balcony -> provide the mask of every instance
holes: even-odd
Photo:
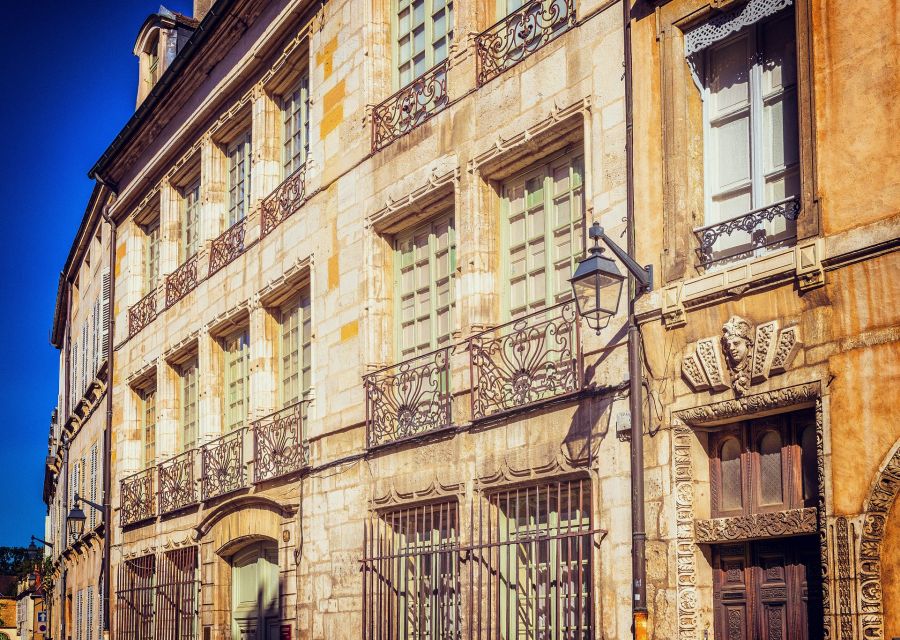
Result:
[[[165,284],[165,303],[167,308],[172,306],[198,286],[198,273],[199,255],[194,255],[186,261],[173,272],[166,277]]]
[[[195,483],[195,471],[196,449],[191,449],[158,465],[158,510],[160,515],[180,510],[196,503],[197,499]]]
[[[266,236],[301,206],[306,199],[306,164],[304,164],[280,184],[275,191],[263,200],[261,204],[261,237]]]
[[[444,348],[365,375],[367,442],[370,448],[448,427],[451,423],[451,404],[449,359],[450,349]]]
[[[254,422],[252,426],[254,441],[254,482],[258,483],[282,477],[298,471],[308,464],[308,450],[303,435],[302,402],[298,402],[280,411]]]
[[[246,218],[244,217],[211,242],[208,271],[208,277],[210,277],[241,255],[245,247],[244,243],[246,232]]]
[[[527,57],[574,26],[576,18],[574,0],[531,0],[518,9],[475,37],[476,57],[476,79],[478,86],[482,86]]]
[[[152,322],[157,317],[157,293],[155,287],[151,292],[146,295],[138,302],[128,309],[128,324],[129,338],[131,338]]]
[[[121,526],[125,527],[155,517],[155,498],[153,478],[154,466],[125,478],[121,482],[120,508],[121,512],[120,518]]]
[[[796,221],[800,215],[801,207],[799,198],[791,197],[721,222],[693,229],[699,243],[697,251],[700,266],[708,269],[762,254],[767,251],[792,245],[796,240]]]
[[[245,487],[246,483],[244,456],[244,428],[240,428],[206,444],[201,447],[201,496],[204,501],[236,491]]]
[[[582,356],[579,324],[574,301],[570,301],[474,335],[469,341],[469,349],[472,380],[472,419],[476,420],[576,393],[582,388]]]
[[[447,81],[448,61],[444,60],[427,71],[374,108],[372,116],[373,122],[372,153],[377,152],[420,125],[447,107],[449,103],[447,91]]]

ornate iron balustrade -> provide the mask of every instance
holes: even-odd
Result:
[[[303,429],[302,412],[303,402],[301,401],[253,423],[254,445],[254,482],[258,483],[284,476],[299,470],[308,463],[308,449],[303,437]]]
[[[367,435],[368,446],[372,447],[447,427],[451,421],[449,347],[376,371],[365,376]]]
[[[520,8],[475,37],[476,57],[476,79],[478,86],[484,85],[572,27],[576,21],[574,0],[531,0]]]
[[[244,428],[240,428],[206,444],[201,447],[201,494],[204,501],[241,489],[246,487],[243,449],[244,443]]]
[[[261,236],[265,236],[299,208],[306,199],[306,165],[305,163],[280,184],[273,193],[268,196],[261,204]]]
[[[472,379],[472,419],[478,419],[579,391],[581,387],[582,373],[580,332],[574,302],[570,301],[477,334],[469,340],[470,363]]]
[[[170,307],[183,298],[198,285],[198,269],[199,255],[194,255],[186,261],[174,271],[166,277],[165,288],[166,308]]]
[[[697,252],[702,266],[707,267],[723,262],[742,259],[754,255],[758,250],[784,246],[796,239],[796,230],[791,223],[797,220],[801,211],[801,204],[799,198],[791,197],[712,225],[697,228],[693,231],[699,242]],[[785,230],[773,233],[765,225],[781,218],[785,221]],[[716,247],[723,238],[732,238],[737,235],[738,243],[729,247]],[[745,240],[741,241],[741,234],[745,234]]]
[[[191,449],[158,465],[158,503],[159,513],[162,514],[178,510],[194,504],[197,500],[194,469],[196,454],[196,449]]]
[[[372,151],[376,152],[423,123],[444,109],[449,103],[447,91],[447,79],[448,61],[444,60],[427,71],[373,109],[373,130]]]
[[[153,484],[153,478],[154,466],[127,477],[121,481],[120,504],[121,513],[120,518],[121,526],[123,527],[155,517],[155,496]]]
[[[154,289],[135,304],[129,308],[128,313],[129,338],[134,336],[153,321],[157,317],[156,290]]]
[[[228,229],[213,241],[210,247],[209,267],[208,276],[211,276],[224,267],[240,255],[244,250],[244,243],[246,228],[246,218],[243,218]]]

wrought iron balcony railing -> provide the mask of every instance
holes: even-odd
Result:
[[[479,87],[483,85],[524,59],[572,27],[576,20],[574,0],[531,0],[515,11],[475,37],[476,57],[476,80]]]
[[[580,327],[573,300],[480,333],[469,339],[469,347],[472,384],[472,416],[474,420],[577,392],[581,389],[582,379]]]
[[[246,484],[244,458],[244,428],[240,428],[217,439],[207,443],[201,447],[201,496],[204,501],[244,488]]]
[[[155,496],[153,479],[155,467],[151,467],[125,478],[121,481],[120,502],[120,518],[121,526],[125,527],[155,517]]]
[[[261,236],[265,236],[273,230],[284,220],[297,210],[306,199],[306,165],[305,163],[281,183],[261,204]]]
[[[372,151],[376,152],[423,123],[448,106],[447,79],[448,61],[444,60],[427,71],[373,109],[373,128]]]
[[[229,228],[213,241],[210,248],[208,277],[217,272],[239,256],[244,250],[244,244],[246,229],[246,218],[243,218]]]
[[[166,277],[165,288],[166,308],[170,307],[183,298],[198,285],[198,271],[199,255],[194,255],[186,261],[174,271]]]
[[[179,510],[197,503],[197,497],[195,477],[195,469],[196,449],[191,449],[158,465],[158,503],[159,513],[163,514]]]
[[[302,408],[304,403],[299,402],[255,422],[252,426],[254,441],[254,482],[257,483],[281,477],[298,471],[308,463],[308,451],[303,434]]]
[[[155,288],[135,304],[128,309],[128,320],[129,338],[134,336],[153,321],[157,315],[157,293]]]
[[[698,254],[701,266],[708,267],[739,260],[757,255],[763,251],[790,245],[796,238],[796,223],[801,211],[800,199],[794,196],[751,211],[724,221],[694,229],[694,233],[699,241]]]
[[[451,422],[449,348],[444,348],[365,375],[367,436],[368,447],[372,447],[447,427]]]

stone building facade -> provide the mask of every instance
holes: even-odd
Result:
[[[135,47],[141,70],[137,112],[92,169],[114,241],[111,449],[111,636],[115,638],[627,638],[632,636],[631,516],[626,303],[595,333],[577,315],[568,283],[594,219],[655,272],[655,288],[635,304],[644,354],[645,475],[649,635],[654,638],[891,637],[893,511],[899,430],[891,423],[897,325],[894,313],[897,228],[896,152],[864,122],[897,120],[895,101],[872,104],[866,78],[885,96],[897,95],[894,49],[886,7],[862,18],[818,0],[632,2],[626,30],[621,2],[570,0],[455,4],[446,0],[222,0],[196,4],[192,19],[162,10],[143,25]],[[865,47],[854,31],[868,19]],[[635,227],[626,228],[631,194]]]

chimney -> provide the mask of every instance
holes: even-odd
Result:
[[[193,18],[199,21],[203,19],[215,0],[193,0]]]

